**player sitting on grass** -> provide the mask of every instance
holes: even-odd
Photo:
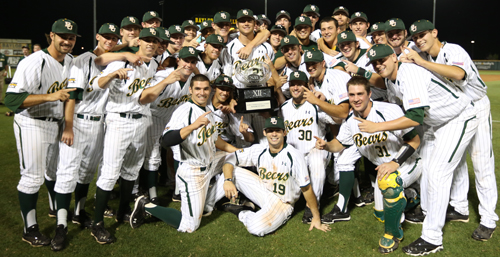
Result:
[[[398,248],[399,241],[403,239],[403,231],[401,227],[401,217],[407,204],[407,200],[404,194],[405,188],[419,179],[422,169],[422,163],[419,164],[420,157],[415,151],[420,144],[420,139],[416,131],[413,127],[401,130],[397,130],[390,132],[384,131],[373,133],[361,132],[358,126],[359,122],[366,119],[375,122],[381,122],[393,120],[403,116],[403,112],[397,105],[388,103],[372,101],[370,87],[366,78],[355,76],[347,83],[349,98],[349,102],[353,109],[342,126],[337,137],[328,143],[316,136],[316,148],[338,153],[351,145],[355,145],[361,154],[366,157],[377,166],[377,182],[379,190],[375,191],[375,201],[383,201],[383,211],[385,222],[385,233],[379,242],[379,252],[388,253]],[[412,198],[411,203],[419,202],[417,198]]]

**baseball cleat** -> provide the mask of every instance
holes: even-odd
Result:
[[[392,252],[396,250],[398,248],[400,240],[392,235],[386,234],[379,240],[379,252],[383,254],[387,254]]]
[[[90,229],[92,226],[92,221],[90,217],[90,214],[82,210],[80,213],[80,215],[74,215],[72,218],[72,223],[80,225],[82,228],[86,228]]]
[[[55,235],[50,244],[51,244],[51,250],[55,251],[59,251],[65,248],[65,244],[67,232],[67,227],[64,227],[64,225],[57,225],[56,229],[55,230]]]
[[[181,195],[179,194],[173,194],[172,197],[172,201],[175,202],[181,202]]]
[[[130,222],[131,212],[128,212],[124,214],[117,213],[115,217],[115,221],[118,223],[128,223]]]
[[[328,213],[322,216],[321,218],[321,222],[325,224],[332,224],[335,222],[345,221],[349,221],[351,217],[350,218],[350,213],[348,209],[344,214],[336,204],[333,209]]]
[[[48,216],[51,218],[56,218],[57,216],[57,211],[55,210],[49,209]]]
[[[409,255],[416,256],[420,256],[427,255],[431,253],[435,253],[440,251],[444,249],[442,245],[434,245],[430,243],[427,242],[421,238],[418,239],[407,246],[403,247],[402,250],[405,253]]]
[[[153,197],[155,198],[151,198],[150,201],[152,203],[156,205],[160,205],[160,199],[157,197]]]
[[[251,211],[255,210],[250,206],[246,205],[238,205],[227,202],[222,205],[222,210],[228,212],[230,212],[238,216],[241,211]]]
[[[211,215],[213,213],[210,211],[211,212],[205,211],[204,210],[202,216],[205,217],[207,217]]]
[[[469,220],[469,215],[464,215],[457,212],[453,206],[449,205],[446,214],[446,221],[457,221],[467,223]]]
[[[311,211],[310,208],[306,206],[305,209],[302,219],[302,222],[305,224],[310,224],[312,220],[313,216]]]
[[[486,241],[490,239],[495,230],[495,228],[489,228],[484,226],[480,224],[473,233],[472,236],[473,239],[480,241]]]
[[[22,240],[29,243],[30,245],[34,247],[38,247],[50,245],[51,241],[51,239],[40,233],[38,224],[35,224],[28,228],[27,228],[25,233],[23,233]]]
[[[139,227],[144,223],[146,214],[145,209],[145,205],[150,202],[149,201],[147,197],[143,196],[140,196],[135,203],[134,208],[130,216],[130,218],[129,222],[132,228],[134,229]]]
[[[412,211],[406,212],[405,215],[405,221],[406,221],[413,224],[423,224],[424,218],[425,220],[425,215],[424,215],[420,206],[418,206]]]
[[[108,206],[110,205],[107,205],[104,213],[104,217],[107,218],[113,218],[115,214],[115,211],[110,207]]]
[[[102,221],[98,223],[93,225],[92,228],[91,234],[96,240],[99,244],[108,244],[112,243],[116,241],[116,238],[107,231],[104,227],[104,222]]]

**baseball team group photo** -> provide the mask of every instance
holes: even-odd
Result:
[[[446,37],[455,29],[448,20],[436,20],[436,1],[429,1],[426,11],[400,12],[387,3],[373,4],[373,8],[346,2],[293,3],[298,7],[265,3],[265,8],[239,3],[192,12],[170,2],[157,1],[147,9],[115,8],[120,20],[103,16],[95,17],[53,12],[47,27],[34,25],[35,40],[0,40],[0,147],[2,151],[2,186],[0,230],[3,240],[0,256],[86,255],[153,256],[373,256],[388,255],[496,256],[500,250],[500,239],[495,233],[498,220],[498,176],[495,166],[500,144],[496,129],[500,128],[500,63],[495,47],[476,44],[473,26],[456,43]],[[5,33],[2,38],[20,38],[15,33]],[[456,11],[467,10],[458,3]]]

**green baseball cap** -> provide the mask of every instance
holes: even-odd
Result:
[[[170,37],[175,34],[183,34],[185,37],[186,33],[185,35],[184,30],[180,25],[172,25],[168,28],[169,34],[170,32]]]
[[[98,34],[109,34],[116,35],[114,36],[120,37],[120,35],[118,26],[112,23],[104,23],[100,28],[98,32]]]
[[[214,16],[214,20],[213,22],[217,24],[217,23],[224,22],[231,22],[230,18],[230,14],[228,12],[222,11],[217,13]]]
[[[368,22],[368,19],[366,14],[362,12],[356,12],[351,16],[350,21],[350,23],[352,23],[356,20],[361,19],[366,22]]]
[[[348,9],[342,6],[338,6],[340,7],[335,8],[333,14],[331,15],[334,15],[340,12],[344,13],[347,17],[349,17],[349,13]]]
[[[224,39],[220,35],[216,34],[210,34],[206,39],[206,43],[220,45],[225,47],[226,45],[226,43],[224,43]]]
[[[237,16],[237,20],[239,20],[241,18],[248,17],[254,19],[255,19],[254,16],[253,11],[249,9],[240,9],[242,10],[238,11]]]
[[[155,28],[143,28],[140,33],[139,37],[140,39],[148,37],[154,37],[158,39],[160,41],[162,41],[162,38],[160,38],[160,32]]]
[[[276,128],[280,129],[285,130],[285,127],[283,118],[275,116],[276,117],[271,117],[266,119],[264,129],[272,128]]]
[[[369,62],[365,65],[367,66],[371,64],[374,61],[391,55],[395,53],[394,52],[392,48],[389,45],[385,44],[375,44],[377,45],[373,45],[367,54],[369,58]]]
[[[339,45],[344,42],[355,42],[357,41],[356,37],[352,31],[350,30],[346,30],[339,34],[338,34],[337,38],[338,42]]]
[[[195,22],[191,20],[187,20],[183,22],[181,26],[182,26],[183,30],[184,30],[189,27],[194,28],[197,32],[199,29],[199,27],[194,23]]]
[[[233,89],[235,89],[235,84],[234,86],[232,78],[223,74],[219,75],[213,84],[213,86],[220,87],[227,87]]]
[[[296,72],[292,72],[288,77],[288,81],[302,81],[307,83],[308,82],[308,78],[306,74],[304,72],[300,71],[294,71]]]
[[[257,18],[258,20],[267,22],[268,25],[271,25],[271,21],[265,14],[261,14],[257,16]]]
[[[139,21],[136,17],[132,16],[126,16],[126,17],[122,19],[121,26],[121,28],[124,28],[126,26],[132,25],[136,26],[140,28],[142,28],[142,26],[139,22]]]
[[[410,33],[412,37],[415,34],[417,34],[424,31],[431,30],[435,29],[434,24],[427,20],[421,19],[423,20],[418,20],[413,23],[410,27]]]
[[[150,11],[146,12],[143,16],[143,20],[141,21],[145,22],[155,18],[159,20],[161,23],[162,19],[161,20],[160,15],[155,11]]]
[[[310,51],[308,50],[304,52],[304,63],[311,62],[321,62],[324,60],[324,56],[322,51],[314,49]]]
[[[385,24],[386,28],[385,32],[389,31],[396,30],[406,30],[404,22],[401,19],[397,18],[393,18],[388,20],[387,20]]]
[[[300,16],[295,19],[295,23],[294,28],[300,25],[306,25],[311,27],[312,29],[312,24],[310,19],[308,17],[304,16]]]
[[[281,32],[284,38],[287,34],[286,29],[281,25],[275,25],[270,29],[270,33],[277,32]]]
[[[188,47],[183,47],[179,52],[179,58],[183,59],[187,58],[192,57],[198,58],[200,51],[196,50],[196,48],[190,46]]]
[[[294,36],[287,35],[281,40],[280,44],[280,48],[285,47],[283,46],[294,45],[300,45],[300,44],[297,38]]]
[[[51,32],[53,32],[57,34],[72,34],[81,37],[81,36],[77,34],[78,28],[77,24],[73,21],[66,18],[65,18],[57,20],[53,23]]]
[[[208,28],[212,28],[212,23],[214,23],[210,20],[207,20],[203,21],[200,25],[200,31],[204,31],[203,30]]]
[[[318,16],[320,16],[319,11],[319,7],[315,6],[317,5],[312,5],[310,4],[306,6],[303,11],[304,14],[309,13],[314,13]]]
[[[287,11],[283,10],[279,11],[276,15],[276,20],[278,20],[281,16],[285,16],[289,19],[287,20],[291,20],[291,16],[290,15]]]
[[[164,42],[173,43],[170,39],[170,32],[164,27],[159,27],[155,29],[159,32],[159,36],[163,41]]]
[[[385,33],[386,25],[385,27],[385,22],[377,22],[373,24],[372,24],[370,28],[370,32],[367,34],[369,35],[373,34],[375,32],[384,31]]]

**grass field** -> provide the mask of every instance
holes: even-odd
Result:
[[[8,109],[1,105],[0,110],[0,145],[2,158],[0,184],[3,189],[0,198],[0,229],[1,241],[0,256],[160,256],[378,256],[378,241],[383,232],[383,224],[374,219],[372,206],[351,209],[351,221],[332,224],[332,232],[326,233],[317,230],[308,232],[308,226],[301,223],[304,204],[303,200],[296,204],[296,210],[291,220],[284,226],[274,233],[261,238],[250,235],[233,214],[216,211],[210,216],[203,218],[200,229],[191,234],[179,233],[171,227],[161,222],[146,224],[133,231],[128,224],[117,224],[111,219],[105,219],[106,225],[118,239],[116,243],[109,245],[98,245],[88,230],[83,230],[73,224],[69,224],[69,245],[62,251],[57,253],[51,252],[50,247],[34,248],[21,241],[22,225],[16,187],[19,180],[19,163],[13,131],[12,118],[3,115]],[[489,242],[477,242],[471,238],[471,234],[478,225],[479,221],[477,206],[478,202],[474,182],[474,176],[469,162],[470,183],[469,197],[470,223],[447,223],[444,228],[444,251],[433,256],[498,256],[500,251],[500,236],[498,231]],[[495,156],[500,155],[500,135],[494,132],[500,127],[500,80],[487,82],[493,120],[493,140]],[[48,217],[47,189],[42,185],[38,203],[38,222],[43,233],[53,236],[56,220]],[[421,225],[404,223],[405,238],[400,247],[407,245],[419,237],[421,232]],[[166,188],[160,188],[159,195],[167,206],[180,209],[180,203],[170,203]],[[337,198],[322,202],[322,213],[329,212]],[[91,212],[94,201],[91,196],[95,190],[95,184],[91,186],[86,209]],[[406,256],[399,248],[392,256]],[[109,205],[117,209],[118,201],[112,200]],[[500,75],[500,72],[484,72],[485,75]],[[497,167],[497,185],[500,182]],[[500,214],[498,206],[496,214]]]

